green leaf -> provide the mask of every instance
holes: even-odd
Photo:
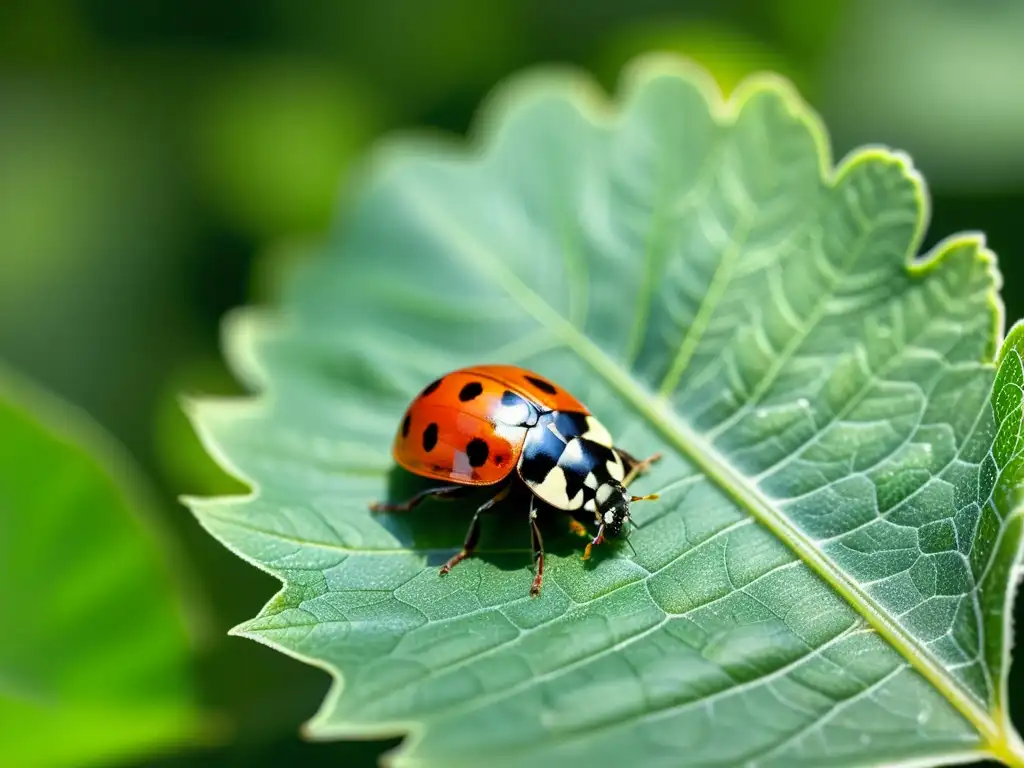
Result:
[[[19,382],[0,368],[0,610],[4,628],[0,635],[0,750],[5,766],[76,766],[132,758],[195,739],[203,728],[195,703],[190,640],[178,585],[171,579],[168,559],[150,524],[138,516],[147,507],[123,457],[80,414]]]
[[[380,150],[326,251],[294,277],[273,315],[245,309],[227,325],[227,351],[235,372],[263,394],[256,399],[194,403],[192,417],[213,456],[256,488],[252,496],[191,501],[201,523],[231,549],[285,582],[260,615],[235,631],[334,673],[336,685],[307,730],[320,739],[410,732],[395,765],[829,765],[957,762],[986,755],[1024,766],[1024,752],[1006,714],[1011,579],[1020,547],[1022,331],[1009,335],[998,371],[992,360],[1003,325],[994,260],[978,237],[958,237],[915,261],[927,213],[923,184],[904,156],[879,149],[860,151],[833,168],[823,129],[787,83],[768,76],[748,81],[724,104],[703,73],[673,59],[649,58],[631,68],[619,103],[610,107],[586,80],[559,71],[518,79],[486,108],[479,152],[406,140]],[[550,545],[544,593],[533,601],[525,509],[488,521],[482,553],[440,578],[436,566],[461,544],[467,508],[437,504],[404,516],[373,517],[367,503],[403,492],[388,449],[408,399],[434,377],[459,365],[500,361],[530,366],[578,395],[631,453],[667,455],[636,487],[662,499],[636,507],[633,548],[608,546],[594,562],[582,563],[577,539]]]

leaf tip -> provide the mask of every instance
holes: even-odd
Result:
[[[988,246],[984,232],[969,230],[949,235],[938,242],[927,252],[914,258],[925,227],[922,223],[918,238],[911,250],[909,269],[911,274],[921,275],[955,260],[972,263],[970,268],[979,269],[984,273],[987,282],[986,297],[991,319],[988,342],[981,363],[998,363],[1001,359],[1000,349],[1005,346],[1005,307],[1001,293],[1003,279],[996,254]]]
[[[746,76],[734,89],[724,110],[727,118],[735,118],[747,107],[762,99],[770,99],[788,119],[801,125],[811,138],[818,160],[818,174],[823,179],[827,179],[834,174],[834,161],[830,135],[824,120],[803,96],[793,82],[781,74],[769,71],[757,71]]]
[[[221,346],[230,369],[243,385],[254,391],[263,391],[269,385],[269,378],[258,352],[259,341],[282,328],[287,328],[288,318],[282,312],[249,306],[232,308],[223,316],[221,324]]]
[[[226,633],[228,636],[249,639],[255,639],[251,630],[250,631],[251,620],[236,625],[228,629]]]

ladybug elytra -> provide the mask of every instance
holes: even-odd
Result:
[[[507,496],[515,483],[522,483],[531,491],[529,513],[532,547],[538,568],[530,593],[533,597],[540,593],[544,566],[543,544],[536,521],[536,500],[570,514],[570,529],[582,537],[591,536],[574,515],[590,513],[597,531],[586,547],[584,559],[608,536],[619,536],[629,521],[630,502],[657,498],[657,495],[632,496],[625,487],[661,456],[639,460],[614,445],[608,430],[573,396],[532,371],[510,365],[479,365],[452,371],[426,386],[407,408],[391,449],[396,463],[414,474],[447,482],[443,485],[422,491],[403,503],[371,505],[375,512],[405,512],[429,497],[452,497],[481,486],[494,486],[498,491],[475,511],[462,550],[441,567],[442,574],[472,554],[479,537],[479,517]]]

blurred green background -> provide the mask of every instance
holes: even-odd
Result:
[[[243,3],[36,0],[0,4],[0,359],[88,412],[128,448],[156,491],[161,520],[188,562],[204,629],[195,664],[204,707],[222,716],[229,727],[218,743],[141,757],[123,765],[370,765],[391,742],[309,745],[296,734],[327,692],[328,676],[249,641],[225,636],[229,627],[253,615],[277,588],[277,582],[241,561],[205,534],[175,498],[239,490],[207,460],[178,407],[177,394],[237,392],[218,355],[218,325],[223,312],[240,303],[270,299],[279,267],[328,228],[350,163],[382,132],[420,127],[463,133],[482,98],[498,79],[523,67],[550,62],[584,66],[611,90],[621,65],[637,53],[654,49],[679,51],[708,67],[727,91],[750,70],[771,69],[790,77],[828,124],[837,159],[859,144],[883,143],[909,152],[929,183],[934,209],[925,248],[958,230],[981,230],[1000,259],[1008,322],[1024,315],[1013,237],[1024,206],[1024,5],[1014,0],[902,2],[603,0],[378,0],[374,2],[251,0]]]

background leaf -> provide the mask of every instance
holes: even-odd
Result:
[[[181,600],[180,584],[171,578],[164,544],[139,516],[146,506],[122,457],[77,414],[3,373],[0,382],[0,611],[0,753],[5,764],[23,766],[75,766],[133,758],[194,740],[201,730],[191,669],[191,642]]]
[[[193,421],[219,463],[258,488],[253,496],[193,501],[201,523],[235,552],[283,579],[284,589],[240,633],[332,671],[339,679],[309,730],[318,738],[412,732],[396,764],[679,764],[839,765],[901,761],[945,762],[987,755],[1024,765],[1005,707],[1011,574],[1019,553],[1020,359],[1011,336],[996,380],[992,358],[1003,326],[993,259],[978,238],[955,238],[914,262],[927,213],[922,184],[905,157],[879,149],[859,152],[833,170],[822,128],[786,84],[770,77],[749,81],[724,105],[700,71],[655,58],[631,70],[620,105],[611,111],[587,82],[563,73],[520,79],[486,109],[481,153],[404,141],[379,152],[327,252],[299,271],[283,295],[284,318],[243,311],[226,329],[233,369],[263,398],[194,404]],[[667,453],[641,487],[663,498],[636,510],[635,554],[612,546],[587,565],[557,519],[546,520],[551,559],[541,599],[531,600],[526,516],[513,510],[486,528],[483,554],[440,579],[435,568],[461,542],[468,509],[434,506],[406,517],[372,518],[365,507],[373,498],[407,495],[408,480],[390,468],[389,442],[405,404],[423,385],[450,368],[488,360],[533,367],[581,397],[632,454]]]
[[[824,58],[821,107],[838,128],[839,141],[858,135],[871,135],[891,143],[914,147],[914,160],[926,173],[933,188],[971,188],[977,195],[999,187],[1019,190],[1024,172],[1024,135],[1010,128],[1024,121],[1024,85],[1015,75],[1016,42],[1024,28],[1024,8],[1013,2],[994,3],[980,16],[957,4],[910,3],[891,7],[879,0],[853,4]],[[944,56],[936,57],[934,51],[943,50]]]

